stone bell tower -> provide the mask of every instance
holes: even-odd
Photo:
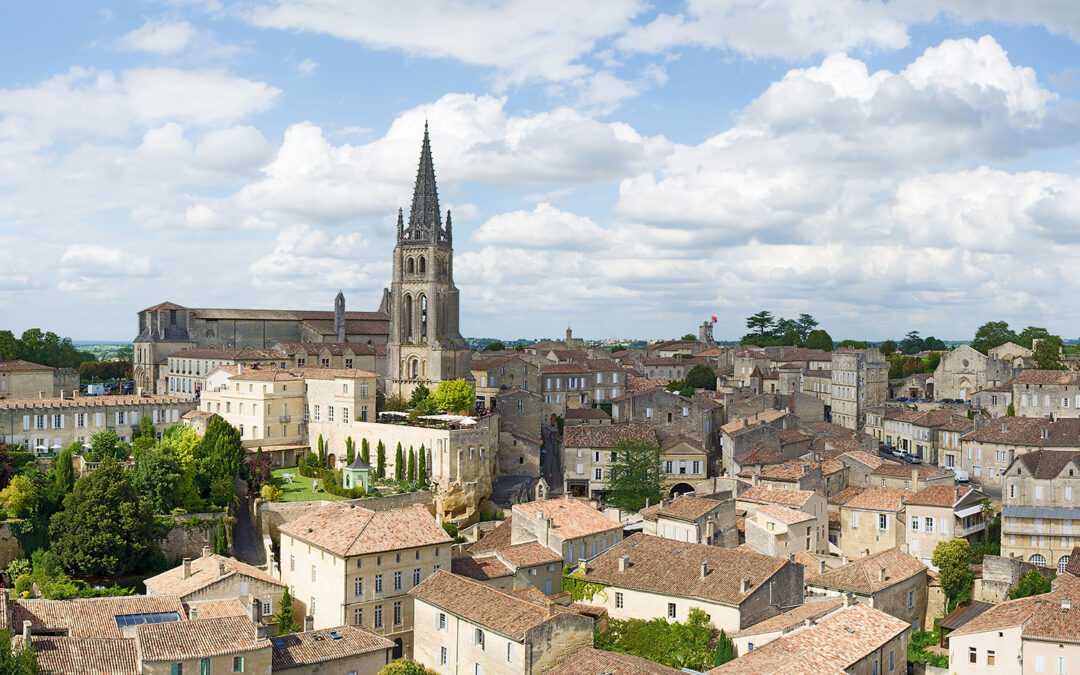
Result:
[[[469,366],[471,353],[459,331],[459,292],[454,283],[451,214],[447,211],[445,227],[440,214],[428,129],[426,122],[413,197],[407,226],[400,208],[397,223],[397,236],[393,256],[393,273],[390,291],[390,332],[387,350],[387,393],[409,397],[417,385],[422,383],[432,390],[443,380],[462,378],[472,380]]]

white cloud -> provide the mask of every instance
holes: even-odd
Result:
[[[389,271],[388,255],[373,255],[369,243],[358,233],[331,236],[324,231],[301,224],[289,227],[278,234],[271,252],[252,263],[249,268],[255,287],[264,289],[287,288],[294,290],[336,288],[373,290],[388,279]]]
[[[143,25],[122,37],[118,43],[121,48],[134,51],[142,51],[165,55],[181,51],[188,47],[197,38],[198,32],[188,21],[173,22],[166,20],[160,20],[156,21],[148,19]]]
[[[968,24],[974,24],[988,20],[1017,25],[1041,25],[1052,33],[1066,35],[1075,40],[1080,40],[1080,4],[1069,0],[1027,0],[1021,3],[1010,0],[892,0],[891,8],[897,17],[913,23],[927,23],[943,15]]]
[[[113,248],[92,244],[73,244],[66,249],[60,259],[60,265],[64,270],[77,272],[83,276],[98,277],[126,277],[151,275],[154,266],[150,258],[136,255],[118,248]]]
[[[312,74],[319,65],[311,59],[306,59],[295,65],[295,69],[303,75],[307,76]]]
[[[642,0],[552,0],[540,3],[529,0],[513,0],[497,3],[477,3],[464,0],[422,0],[398,3],[369,0],[272,0],[257,3],[248,16],[254,24],[265,27],[321,33],[362,43],[372,48],[402,51],[407,54],[429,58],[452,58],[468,64],[490,67],[498,71],[501,84],[517,84],[536,79],[556,81],[569,80],[587,75],[590,69],[580,62],[600,41],[629,27],[631,19],[646,7]]]
[[[488,220],[472,233],[471,241],[481,245],[494,245],[502,247],[550,250],[565,249],[587,251],[605,247],[610,234],[590,219],[560,210],[548,203],[540,203],[531,211],[517,211],[500,214]]]

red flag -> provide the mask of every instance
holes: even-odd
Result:
[[[711,319],[712,323],[716,323],[718,319],[717,320],[717,316],[712,316]]]

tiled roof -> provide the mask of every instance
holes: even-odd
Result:
[[[638,656],[601,650],[589,647],[578,651],[561,663],[548,671],[548,675],[682,675],[683,671],[650,661]]]
[[[1080,447],[1080,419],[1074,418],[1057,419],[1053,421],[1044,418],[1024,417],[1006,417],[995,419],[982,427],[963,435],[962,440],[986,443],[1020,445],[1040,447]]]
[[[644,534],[634,534],[588,562],[585,576],[589,581],[642,591],[695,598],[736,606],[740,604],[755,590],[788,564],[787,560],[751,552],[693,543],[681,542]],[[629,564],[624,571],[619,572],[619,559],[625,555],[629,556]],[[741,585],[744,578],[751,579],[748,591],[742,592]],[[707,565],[707,573],[703,580],[699,574],[703,560]]]
[[[859,462],[875,470],[887,461],[876,455],[860,450],[854,450],[842,453],[837,459],[841,460],[846,457]]]
[[[450,544],[452,540],[423,505],[377,512],[344,502],[335,502],[281,526],[278,531],[342,557],[440,544]]]
[[[289,343],[277,343],[276,347],[285,353],[292,355],[303,349],[307,354],[321,354],[325,352],[338,356],[351,352],[356,355],[376,355],[374,347],[365,343],[353,342],[293,342]]]
[[[869,596],[928,570],[927,566],[914,557],[905,553],[895,547],[870,555],[855,559],[835,569],[828,570],[823,574],[806,576],[805,585],[827,588]],[[885,569],[885,580],[881,579],[880,572]]]
[[[879,488],[869,488],[848,501],[843,507],[879,511],[890,511],[894,512],[902,510],[906,498],[915,495],[912,491],[899,489]]]
[[[905,503],[909,505],[918,505],[944,507],[951,507],[958,502],[961,498],[973,490],[969,487],[960,487],[944,484],[936,484],[925,488],[905,499]]]
[[[477,541],[470,544],[465,547],[466,551],[471,554],[476,554],[495,550],[495,549],[511,545],[512,531],[512,513],[503,521],[499,523],[486,534]]]
[[[183,597],[236,574],[284,588],[285,584],[264,571],[235,559],[215,554],[211,554],[191,560],[191,575],[185,579],[183,564],[146,580],[145,583],[149,592],[160,595],[178,595]],[[224,574],[220,573],[220,565],[224,565]]]
[[[83,638],[40,636],[31,635],[31,640],[41,675],[64,675],[76,673],[84,675],[134,675],[139,672],[135,640],[120,638]],[[15,645],[22,646],[22,638],[19,634],[15,640]]]
[[[765,465],[761,467],[759,472],[760,478],[764,480],[786,482],[795,482],[815,470],[820,468],[819,464],[815,462],[803,462],[795,461],[785,463]]]
[[[529,567],[537,565],[556,563],[562,561],[562,555],[536,541],[532,541],[494,549],[498,556],[512,565],[516,568]]]
[[[586,501],[579,499],[560,498],[517,504],[513,506],[513,514],[535,519],[539,511],[546,518],[552,519],[551,532],[562,537],[566,540],[616,530],[621,530],[623,526],[592,506]]]
[[[845,469],[845,465],[838,460],[833,459],[829,459],[822,462],[821,465],[822,473],[826,476],[841,472]]]
[[[771,464],[782,463],[787,460],[780,457],[776,454],[776,450],[764,444],[759,443],[748,450],[736,456],[735,460],[739,465]]]
[[[550,620],[548,608],[472,580],[439,570],[408,592],[415,598],[445,610],[472,622],[518,641],[523,641],[525,632]]]
[[[485,371],[502,365],[515,358],[511,356],[494,356],[480,357],[474,356],[470,362],[470,370],[477,371]]]
[[[374,378],[378,376],[373,372],[356,369],[338,369],[306,366],[304,367],[280,369],[276,368],[254,369],[246,369],[240,374],[230,377],[229,381],[287,381],[304,379],[327,380],[341,378],[355,379],[360,378]]]
[[[920,480],[928,480],[952,475],[952,473],[943,469],[933,466],[922,464],[912,465],[906,464],[902,464],[895,462],[885,461],[871,471],[871,475],[876,476],[906,478],[910,478],[913,472],[917,473]]]
[[[1069,561],[1066,565],[1065,572],[1074,576],[1080,577],[1080,546],[1074,547],[1071,553]]]
[[[391,649],[395,646],[392,641],[362,627],[348,625],[320,630],[295,633],[272,638],[272,670],[277,671],[355,657],[364,654]],[[335,632],[340,637],[334,638],[329,634]]]
[[[479,581],[485,581],[496,578],[510,576],[514,571],[505,565],[493,555],[482,557],[471,557],[467,556],[454,558],[451,565],[451,571],[455,574]]]
[[[840,598],[820,602],[805,604],[792,610],[767,619],[736,632],[730,637],[745,637],[776,632],[782,632],[803,625],[806,619],[816,621],[842,607],[844,601]]]
[[[628,393],[636,393],[664,387],[670,382],[670,378],[660,377],[647,378],[645,377],[639,377],[632,375],[628,375],[626,389]]]
[[[112,407],[142,405],[194,404],[194,399],[186,396],[181,396],[150,394],[141,395],[97,396],[82,396],[61,398],[57,397],[41,398],[7,399],[0,400],[0,409],[76,408],[81,407]]]
[[[682,495],[666,504],[657,504],[642,510],[638,512],[645,518],[655,520],[659,516],[693,522],[702,517],[723,504],[722,501],[702,497]]]
[[[657,443],[654,427],[650,424],[621,423],[623,424],[591,425],[581,425],[567,426],[564,431],[564,447],[610,448],[615,446],[619,441],[627,440]]]
[[[240,616],[248,617],[250,610],[240,598],[224,598],[223,599],[197,600],[184,602],[184,607],[189,618],[197,618],[201,619]]]
[[[1046,594],[1006,601],[995,606],[986,612],[976,617],[949,635],[956,636],[992,630],[999,630],[1003,628],[1020,625],[1030,619],[1037,608],[1050,594]]]
[[[610,420],[611,416],[601,408],[572,408],[567,410],[564,416],[565,419],[591,419]]]
[[[200,359],[210,359],[240,361],[282,361],[284,353],[274,350],[248,348],[240,349],[227,349],[208,347],[181,350],[167,355],[168,358]]]
[[[780,440],[782,444],[795,443],[810,440],[810,437],[794,429],[785,429],[780,431]]]
[[[712,670],[707,671],[707,675],[795,675],[812,673],[816,675],[839,675],[911,627],[908,623],[860,602],[834,613],[817,624],[782,637]],[[904,663],[902,653],[899,662]]]
[[[219,618],[140,625],[136,627],[136,638],[139,657],[142,662],[178,661],[242,653],[269,647],[270,643],[265,639],[258,639],[255,625],[246,617],[224,617]]]
[[[775,503],[789,506],[802,507],[815,493],[810,491],[783,489],[771,489],[761,486],[753,486],[740,493],[737,498],[740,501],[752,501],[766,503]]]
[[[866,490],[866,488],[850,486],[831,497],[827,502],[831,505],[843,505]]]
[[[794,509],[778,504],[764,504],[757,508],[757,513],[762,513],[779,521],[789,525],[814,520],[815,517],[803,511]]]
[[[703,447],[701,441],[682,434],[662,434],[657,434],[661,450],[665,452],[680,444],[686,444],[703,453],[705,452]]]
[[[182,619],[185,615],[183,606],[179,597],[171,595],[154,596],[135,595],[129,596],[75,599],[71,600],[15,599],[6,601],[12,631],[20,631],[25,620],[31,621],[31,632],[60,633],[66,632],[71,637],[122,638],[124,632],[116,625],[115,617],[119,615],[165,612],[177,612]]]
[[[28,361],[15,359],[17,360],[0,360],[0,372],[13,372],[36,371],[46,371],[50,372],[54,370],[52,367],[34,363]]]
[[[831,353],[823,350],[806,348],[795,348],[784,351],[775,361],[831,361],[832,357]]]
[[[1073,385],[1080,384],[1080,375],[1074,371],[1066,370],[1044,370],[1032,369],[1022,371],[1008,382],[1007,385],[1039,384],[1044,385]]]
[[[1018,455],[1016,459],[1023,463],[1028,470],[1037,478],[1055,478],[1069,462],[1080,463],[1080,452],[1074,451],[1061,451],[1039,450]]]
[[[751,428],[759,424],[766,424],[774,422],[790,414],[786,411],[780,410],[766,410],[748,417],[737,419],[722,426],[722,430],[729,435],[737,435],[743,428]]]

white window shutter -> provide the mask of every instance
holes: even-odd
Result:
[[[30,416],[28,415],[24,415],[23,418],[23,430],[26,431],[30,429]]]
[[[133,426],[137,424],[138,423],[139,413],[137,412],[133,412],[129,415],[131,415],[131,419],[130,421]]]
[[[60,417],[60,427],[61,429],[65,428],[66,416],[65,414],[61,414]]]

